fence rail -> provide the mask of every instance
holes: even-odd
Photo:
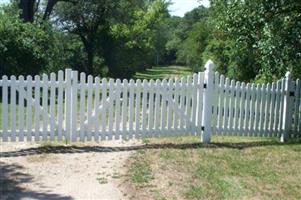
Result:
[[[289,72],[285,78],[275,82],[266,84],[253,84],[233,81],[213,71],[213,63],[209,60],[205,66],[206,70],[181,79],[145,80],[112,80],[102,79],[67,69],[50,75],[20,77],[11,76],[10,79],[3,75],[0,85],[2,92],[2,103],[0,135],[3,141],[59,140],[82,141],[114,139],[124,139],[188,134],[201,136],[204,142],[209,142],[211,134],[224,135],[259,136],[266,137],[280,137],[284,140],[290,137],[301,137],[301,88],[300,80],[292,81]]]

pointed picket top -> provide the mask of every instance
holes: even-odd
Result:
[[[285,77],[287,78],[291,78],[291,74],[288,70],[288,72],[286,72]]]
[[[214,64],[212,60],[208,60],[205,65],[205,70],[208,71],[213,71],[214,69]]]

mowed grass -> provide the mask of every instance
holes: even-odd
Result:
[[[160,79],[169,78],[180,77],[184,77],[193,73],[190,68],[182,66],[161,66],[159,67],[154,67],[144,70],[146,71],[140,72],[136,72],[136,74],[134,76],[135,79],[148,79],[146,80],[153,79]]]
[[[301,199],[301,143],[280,143],[274,139],[247,138],[235,137],[223,137],[219,136],[212,139],[212,144],[203,146],[197,137],[183,137],[173,138],[151,139],[147,141],[149,145],[156,144],[156,148],[146,148],[134,153],[128,160],[127,180],[129,185],[135,192],[134,199]]]

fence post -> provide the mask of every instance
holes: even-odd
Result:
[[[285,75],[285,86],[284,90],[285,94],[284,93],[283,109],[282,128],[282,132],[281,136],[280,141],[283,142],[287,141],[289,137],[290,127],[291,129],[292,116],[291,112],[293,104],[292,105],[291,96],[291,85],[292,87],[291,80],[291,76],[290,72],[287,72]]]
[[[202,142],[204,143],[208,143],[210,142],[211,132],[211,122],[213,94],[213,89],[214,71],[213,73],[214,63],[210,60],[209,59],[205,65],[204,84],[203,102],[202,117]]]

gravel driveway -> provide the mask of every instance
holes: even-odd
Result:
[[[105,199],[112,200],[125,199],[128,197],[120,189],[119,185],[122,184],[120,178],[124,173],[124,164],[127,158],[133,152],[126,148],[136,145],[138,142],[107,141],[100,143],[92,143],[73,147],[67,146],[43,146],[31,143],[1,143],[0,178],[0,189],[1,199],[82,199],[86,200],[91,199]]]

